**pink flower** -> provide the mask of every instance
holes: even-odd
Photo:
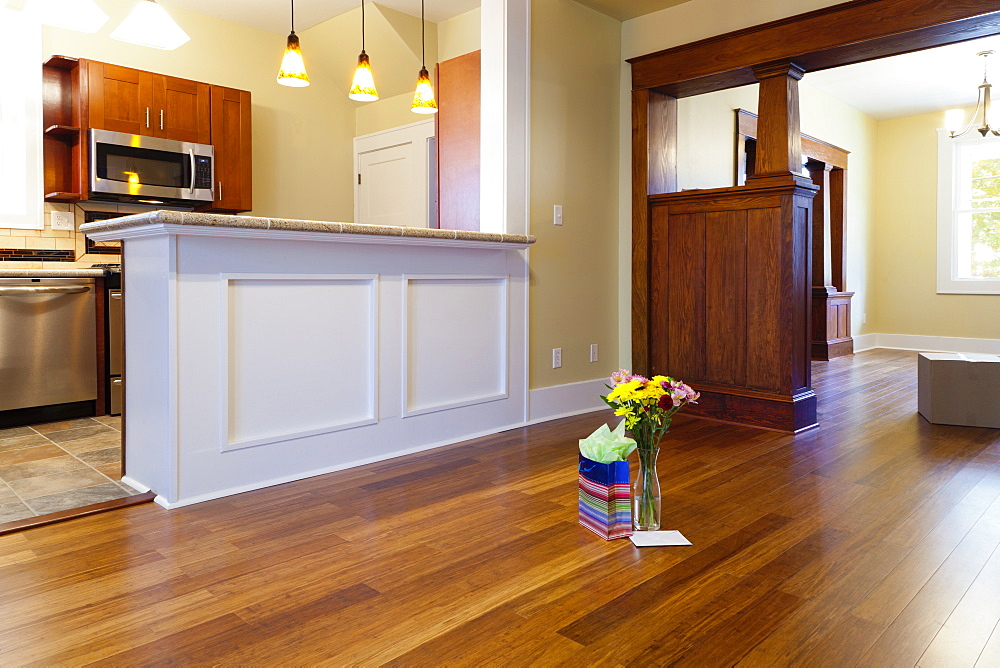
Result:
[[[626,382],[630,379],[631,373],[629,370],[624,369],[620,369],[611,375],[610,380],[613,386],[617,386],[618,385]]]
[[[695,391],[689,386],[681,382],[680,389],[685,395],[686,399],[689,403],[696,403],[698,398],[700,397],[700,393]]]
[[[640,375],[633,375],[628,378],[629,381],[638,381],[644,384],[649,382],[648,379]]]

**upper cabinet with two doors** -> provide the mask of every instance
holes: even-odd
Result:
[[[211,109],[211,88],[209,84],[98,62],[89,62],[88,91],[90,127],[118,132],[156,137],[203,144],[212,144]]]
[[[43,68],[44,80],[43,113],[46,127],[45,150],[46,199],[50,201],[74,201],[86,198],[87,145],[85,139],[88,128],[202,144],[212,144],[215,150],[215,169],[214,202],[202,207],[203,211],[237,212],[250,210],[252,206],[251,139],[251,101],[249,92],[100,62],[56,56],[49,60]]]

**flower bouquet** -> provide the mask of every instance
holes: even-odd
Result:
[[[660,491],[656,468],[660,440],[669,429],[674,414],[689,403],[696,403],[700,395],[685,383],[666,376],[654,376],[651,380],[626,370],[619,370],[611,376],[610,392],[601,398],[615,410],[615,414],[624,417],[625,428],[629,431],[636,442],[639,455],[640,469],[633,487],[633,524],[636,531],[658,530],[660,526]]]

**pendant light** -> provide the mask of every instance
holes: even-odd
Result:
[[[277,83],[287,86],[296,87],[303,87],[308,86],[310,82],[305,67],[304,62],[300,48],[299,39],[294,30],[294,0],[291,0],[291,30],[287,40],[286,48],[277,78]]]
[[[980,125],[976,129],[984,137],[991,133],[996,136],[1000,136],[1000,127],[997,127],[997,119],[993,118],[993,112],[991,108],[991,86],[987,79],[987,58],[995,52],[989,49],[976,54],[984,58],[984,79],[978,88],[977,105],[968,125],[963,128],[964,122],[964,111],[960,109],[953,109],[946,112],[945,126],[952,138],[962,137],[972,129],[976,120],[976,116],[980,114]]]
[[[131,12],[115,30],[111,33],[109,37],[122,41],[139,45],[166,50],[174,50],[191,39],[155,0],[140,0]]]
[[[433,88],[428,71],[425,65],[425,30],[424,7],[424,0],[421,0],[421,30],[422,66],[419,74],[415,92],[411,108],[411,112],[422,114],[434,114],[438,111]]]
[[[24,10],[25,14],[36,19],[41,23],[49,26],[88,33],[95,33],[108,21],[109,17],[93,0],[29,0]],[[4,3],[0,2],[0,8]]]
[[[362,47],[349,96],[350,99],[358,101],[373,101],[378,100],[378,94],[375,86],[368,56],[365,51],[365,19],[364,0],[361,1],[362,43]]]

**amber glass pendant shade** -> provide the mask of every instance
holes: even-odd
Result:
[[[411,107],[411,112],[422,114],[433,114],[438,112],[437,104],[434,95],[434,89],[429,77],[429,71],[423,67],[420,71],[413,100]]]
[[[293,87],[304,87],[310,84],[309,78],[306,71],[300,47],[298,36],[292,31],[288,37],[286,48],[277,78],[277,83]]]
[[[356,101],[374,101],[379,100],[373,77],[368,56],[363,50],[359,56],[358,64],[354,75],[352,87],[349,93],[349,98]]]

